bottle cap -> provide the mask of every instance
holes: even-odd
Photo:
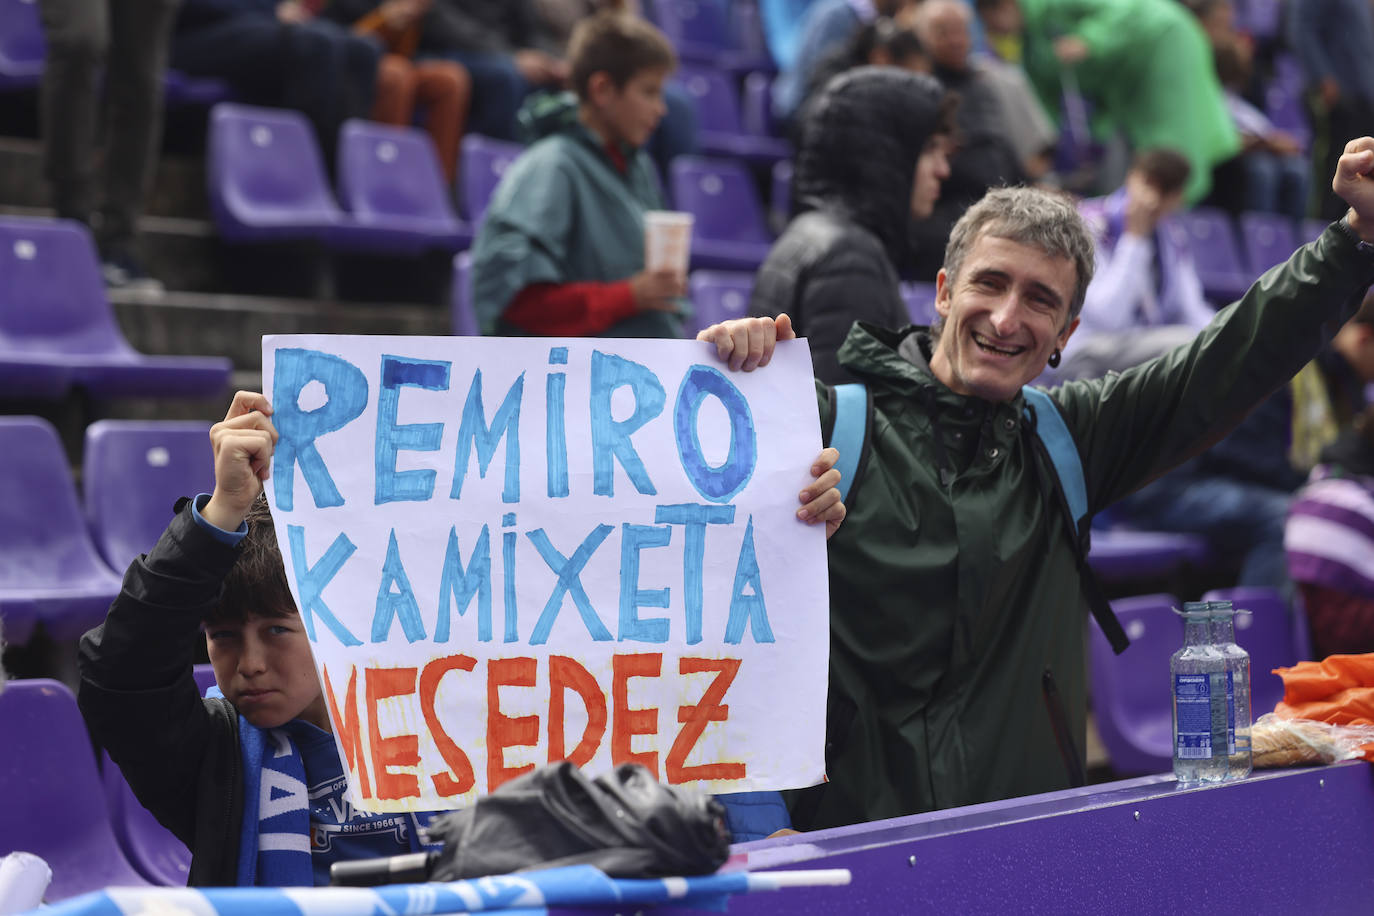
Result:
[[[1178,607],[1173,609],[1175,613],[1187,619],[1202,619],[1211,616],[1211,610],[1208,602],[1196,601],[1184,603],[1181,610]]]

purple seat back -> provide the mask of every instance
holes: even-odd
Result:
[[[770,241],[757,191],[750,175],[739,162],[692,156],[678,156],[670,163],[670,183],[674,202],[678,208],[694,214],[694,239],[765,244]]]
[[[712,53],[729,49],[732,45],[729,22],[725,8],[718,0],[651,0],[647,5],[649,14],[659,28],[685,58],[709,59]]]
[[[235,96],[232,88],[229,83],[217,78],[194,76],[169,68],[164,75],[164,97],[168,105],[189,105],[209,108],[218,103],[233,100]]]
[[[429,135],[415,128],[397,127],[352,118],[345,123],[340,133],[338,172],[339,198],[344,207],[363,223],[376,218],[412,218],[435,224],[449,224],[456,230],[457,224],[435,150]]]
[[[134,352],[118,328],[100,275],[98,256],[88,230],[78,223],[64,220],[0,217],[0,351],[14,347],[29,355],[40,352],[74,355],[110,354],[126,356]]]
[[[1206,539],[1198,535],[1184,533],[1144,531],[1121,527],[1099,528],[1095,524],[1088,559],[1094,571],[1105,582],[1131,581],[1172,575],[1186,565],[1199,566],[1210,561],[1210,552]]]
[[[456,255],[453,262],[453,275],[451,295],[451,327],[453,335],[462,336],[480,336],[481,332],[472,299],[471,256],[469,252],[465,251]]]
[[[745,77],[741,99],[741,123],[747,133],[758,136],[776,136],[776,127],[772,114],[771,99],[772,78],[768,74],[760,72],[751,72]]]
[[[936,284],[927,282],[913,282],[901,284],[901,296],[906,306],[911,322],[916,325],[929,326],[933,324],[937,316],[935,308],[936,292]]]
[[[1249,269],[1257,277],[1272,266],[1282,263],[1292,254],[1296,247],[1291,220],[1283,214],[1255,212],[1241,213],[1239,223]]]
[[[484,216],[491,197],[507,168],[523,151],[522,145],[475,134],[464,136],[461,147],[461,166],[459,179],[461,187],[460,212],[463,218],[476,227]]]
[[[300,112],[220,102],[211,111],[207,155],[207,176],[212,215],[222,236],[232,241],[293,237],[323,237],[343,219],[328,186],[322,155],[308,121]]]
[[[1256,39],[1263,40],[1272,39],[1279,34],[1281,26],[1281,0],[1239,0],[1235,5],[1235,24],[1238,29],[1249,34]]]
[[[729,81],[724,74],[714,68],[684,63],[678,67],[674,77],[683,87],[695,103],[699,126],[702,131],[737,135],[744,133],[738,99]]]
[[[49,903],[112,886],[146,886],[149,882],[132,868],[119,849],[104,800],[96,759],[71,690],[54,680],[30,679],[10,682],[0,696],[0,783],[5,789],[5,803],[0,805],[0,856],[20,849],[44,858],[54,874],[45,898]]]
[[[794,173],[794,165],[790,158],[776,162],[771,170],[771,178],[769,210],[776,225],[784,227],[791,218],[791,186]]]
[[[46,44],[39,18],[36,0],[0,0],[0,89],[34,87],[41,81],[46,55]]]
[[[1309,242],[1314,241],[1326,230],[1330,224],[1328,220],[1317,218],[1306,218],[1300,224],[1300,231],[1299,244],[1305,244]]]
[[[1090,674],[1094,720],[1117,775],[1153,774],[1170,771],[1172,763],[1172,697],[1169,680],[1169,659],[1183,644],[1183,625],[1172,609],[1178,600],[1167,594],[1154,594],[1113,600],[1112,607],[1131,641],[1130,647],[1117,657],[1093,618],[1089,623]]]
[[[119,589],[121,580],[103,563],[92,542],[79,506],[69,464],[54,428],[46,421],[36,417],[0,417],[0,610],[8,619],[10,607],[19,606],[21,614],[35,614],[55,637],[75,637],[100,621]]]
[[[694,317],[684,326],[684,337],[694,338],[699,330],[719,322],[746,316],[755,276],[747,272],[696,270],[689,275],[689,297],[693,305]]]
[[[1230,600],[1238,611],[1249,610],[1249,614],[1237,614],[1235,620],[1236,642],[1251,656],[1251,705],[1253,718],[1272,710],[1282,700],[1284,691],[1282,679],[1271,671],[1276,668],[1290,666],[1310,655],[1310,651],[1301,651],[1294,632],[1306,623],[1295,616],[1282,596],[1275,589],[1237,587],[1210,591],[1202,596],[1204,600]]]
[[[1163,223],[1163,228],[1174,236],[1177,243],[1191,251],[1199,278],[1208,297],[1222,304],[1228,304],[1244,293],[1254,278],[1242,258],[1229,215],[1223,210],[1207,207],[1200,207],[1173,215]]]
[[[100,420],[86,429],[82,479],[85,513],[96,546],[111,569],[122,572],[135,558],[151,549],[173,517],[173,508],[177,498],[213,492],[214,470],[208,435],[210,423],[195,421],[148,421]]]
[[[118,767],[103,751],[101,757],[101,780],[112,826],[121,851],[132,867],[149,883],[162,886],[186,886],[191,858],[190,850],[140,804]]]

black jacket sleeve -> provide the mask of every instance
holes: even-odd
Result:
[[[200,620],[219,596],[224,578],[236,559],[237,550],[218,541],[196,524],[188,504],[178,513],[151,552],[133,562],[103,624],[84,634],[79,647],[80,685],[78,699],[82,714],[96,742],[108,750],[140,802],[200,858],[210,856],[215,867],[206,875],[210,862],[193,863],[191,883],[232,883],[241,806],[242,778],[238,756],[237,716],[226,699],[201,699],[192,675],[195,643],[201,638]]]

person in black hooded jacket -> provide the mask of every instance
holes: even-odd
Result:
[[[795,215],[759,269],[749,306],[749,315],[774,317],[786,311],[798,335],[809,339],[816,378],[831,384],[852,380],[835,357],[855,319],[895,329],[910,323],[899,289],[898,268],[908,259],[907,219],[929,215],[948,171],[947,148],[956,103],[933,78],[891,67],[860,67],[833,78],[809,107],[803,121],[793,189]]]

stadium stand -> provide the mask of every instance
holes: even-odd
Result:
[[[670,171],[670,187],[673,200],[677,207],[694,215],[691,263],[692,269],[756,270],[766,256],[771,244],[758,192],[746,167],[737,161],[682,155],[673,161]]]

